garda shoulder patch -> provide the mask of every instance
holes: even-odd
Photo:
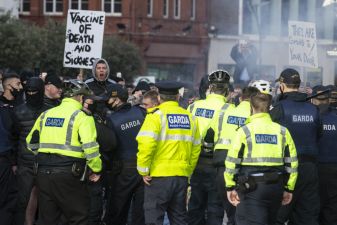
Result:
[[[197,108],[195,114],[195,116],[207,118],[211,119],[212,117],[213,119],[214,111],[215,110],[201,108]]]
[[[241,117],[232,116],[228,116],[227,123],[228,124],[236,125],[241,126],[243,126],[244,125],[247,118]]]
[[[167,117],[169,129],[190,129],[190,121],[188,115],[180,114],[167,114]]]
[[[255,142],[258,144],[275,144],[276,146],[277,142],[277,135],[261,134],[255,134]]]
[[[46,119],[45,126],[54,127],[62,127],[64,122],[64,118],[53,118],[49,117]]]

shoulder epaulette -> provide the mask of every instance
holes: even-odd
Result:
[[[146,113],[148,114],[154,114],[157,110],[158,112],[159,108],[155,108],[153,111],[149,112]]]
[[[87,112],[82,109],[79,111],[81,111],[87,115],[88,116],[93,116],[91,114]]]

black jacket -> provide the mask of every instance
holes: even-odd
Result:
[[[274,105],[270,112],[271,117],[273,121],[278,123],[287,128],[292,136],[295,143],[298,155],[318,155],[318,150],[317,143],[319,138],[322,134],[322,125],[320,117],[318,108],[314,105],[306,101],[307,96],[305,93],[295,92],[287,92],[280,97],[278,102]]]
[[[116,83],[113,80],[109,79],[108,79],[105,81],[97,81],[96,79],[92,78],[89,79],[84,82],[88,85],[88,86],[91,91],[97,96],[108,93],[107,92],[107,87],[108,85]]]
[[[48,110],[49,109],[60,105],[61,101],[60,99],[51,99],[46,96],[44,96],[44,103]]]
[[[15,122],[18,129],[19,142],[18,147],[18,156],[17,160],[19,165],[21,164],[25,166],[32,166],[35,158],[35,156],[32,152],[27,149],[26,140],[26,138],[40,114],[49,108],[48,106],[44,105],[38,108],[33,108],[25,103],[24,103],[14,109],[14,115],[16,119]]]
[[[11,105],[7,103],[0,100],[0,157],[3,158],[7,158],[9,163],[14,164],[16,164],[16,158],[15,160],[17,149],[17,143],[18,143],[17,139],[18,135],[17,134],[17,128],[14,123],[15,119],[13,115],[13,111],[14,107]]]
[[[107,117],[107,123],[108,127],[114,130],[116,134],[117,138],[117,143],[118,143],[114,157],[116,160],[120,160],[126,162],[131,162],[136,164],[136,156],[138,149],[138,144],[136,140],[136,137],[138,133],[145,118],[146,113],[145,109],[138,106],[132,106],[128,102],[119,108],[112,114]]]
[[[115,132],[111,129],[107,127],[105,119],[101,117],[97,114],[96,114],[92,117],[94,117],[97,135],[97,141],[99,145],[99,152],[100,152],[104,170],[111,170],[112,168],[113,154],[117,144],[117,141]]]

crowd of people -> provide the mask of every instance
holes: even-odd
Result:
[[[261,224],[270,225],[292,224],[297,225],[337,225],[337,198],[336,177],[337,153],[336,149],[337,103],[337,88],[333,86],[314,86],[309,95],[300,91],[301,76],[295,69],[284,69],[276,82],[280,85],[276,89],[271,87],[270,82],[261,80],[251,81],[246,87],[232,88],[230,73],[221,70],[215,71],[201,78],[198,97],[192,87],[173,81],[164,81],[153,84],[142,81],[134,88],[128,87],[121,77],[110,78],[108,62],[103,59],[96,59],[92,69],[92,77],[83,82],[79,79],[63,79],[51,73],[25,79],[14,73],[7,73],[2,76],[2,92],[0,99],[0,224],[9,225],[87,225],[125,225],[158,225],[168,221],[172,225],[220,225],[224,223],[231,225]]]

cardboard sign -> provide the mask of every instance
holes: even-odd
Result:
[[[318,68],[317,45],[316,34],[315,23],[296,21],[288,21],[289,35],[289,65],[299,66],[313,68]]]
[[[96,58],[101,58],[104,30],[105,16],[105,12],[99,11],[77,10],[69,10],[68,13],[67,21],[66,38],[64,56],[64,67],[81,68],[91,69],[94,62]]]

